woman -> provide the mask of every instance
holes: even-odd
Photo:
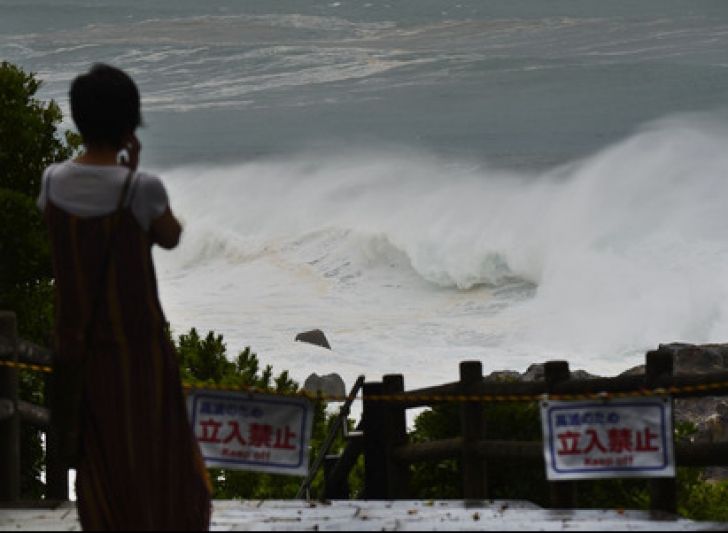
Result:
[[[72,160],[50,165],[44,172],[38,206],[45,212],[53,256],[56,287],[55,371],[63,392],[69,389],[75,371],[79,401],[72,402],[73,389],[63,400],[77,421],[74,437],[77,507],[83,530],[208,530],[211,512],[211,492],[207,471],[188,419],[176,355],[166,332],[166,319],[159,300],[151,246],[156,244],[168,250],[177,246],[183,228],[170,209],[167,191],[158,176],[137,171],[141,146],[134,132],[141,123],[140,94],[133,80],[122,70],[98,63],[71,83],[70,94],[71,115],[84,142],[84,153]]]

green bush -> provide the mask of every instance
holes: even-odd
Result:
[[[524,499],[543,506],[548,506],[549,494],[543,468],[534,468],[516,460],[487,461],[487,487],[489,497],[493,499]],[[530,441],[541,440],[540,412],[536,403],[492,403],[483,405],[483,416],[488,438],[493,440]],[[459,499],[463,497],[461,462],[459,458],[415,464],[412,468],[412,484],[415,498],[438,499]],[[460,403],[448,402],[424,411],[415,419],[414,427],[410,437],[412,442],[426,442],[452,438],[460,436]]]
[[[42,103],[35,96],[42,83],[31,73],[27,73],[18,67],[4,61],[0,65],[0,309],[16,313],[19,337],[43,345],[53,325],[53,310],[52,263],[44,220],[36,204],[43,169],[50,163],[64,160],[72,156],[80,146],[80,137],[69,132],[60,137],[57,128],[63,116],[56,102]],[[40,498],[45,490],[42,478],[44,459],[41,430],[24,423],[21,428],[21,497],[31,499]],[[19,399],[43,405],[43,376],[34,371],[20,369]]]
[[[42,83],[33,75],[5,61],[0,66],[0,258],[0,309],[11,310],[17,314],[19,335],[26,339],[42,343],[52,327],[52,309],[53,303],[51,255],[43,217],[36,205],[42,173],[48,164],[70,158],[80,148],[80,137],[68,131],[60,139],[57,128],[62,119],[60,108],[53,100],[48,103],[39,102],[35,96]]]
[[[194,327],[186,334],[181,334],[175,343],[170,331],[170,338],[176,345],[183,382],[189,387],[222,387],[235,390],[255,390],[278,394],[299,395],[304,393],[286,370],[274,377],[271,365],[262,368],[258,357],[247,347],[232,361],[228,359],[222,336],[209,332],[203,339]],[[290,499],[295,497],[303,481],[302,477],[229,469],[210,469],[215,499]],[[335,420],[335,414],[327,413],[327,403],[319,398],[311,398],[314,403],[314,421],[309,456],[312,463],[318,454]],[[315,477],[311,486],[311,494],[322,493],[323,469]],[[343,447],[343,438],[339,432],[329,453],[334,453]],[[354,489],[359,485],[356,472],[352,476]]]
[[[527,463],[516,460],[488,461],[487,466],[488,496],[492,499],[518,499],[527,500],[546,508],[550,507],[550,497],[548,484],[543,467],[535,468]],[[703,480],[703,469],[680,467],[676,471],[676,487],[679,515],[692,520],[713,521],[728,521],[728,482],[710,483]],[[617,478],[577,481],[576,507],[587,509],[625,509],[648,510],[650,506],[649,481],[643,478]],[[488,440],[542,441],[542,433],[538,403],[491,403],[483,405],[483,413]],[[412,484],[415,498],[434,499],[459,499],[463,498],[461,465],[459,458],[415,464],[412,468]],[[460,436],[460,404],[452,402],[435,406],[422,412],[416,419],[410,438],[411,442],[429,442]],[[697,428],[691,423],[681,422],[675,426],[675,441],[678,442],[697,433]]]

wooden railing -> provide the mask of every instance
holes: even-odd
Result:
[[[667,351],[656,350],[646,353],[645,374],[610,378],[570,379],[569,364],[563,361],[552,361],[544,363],[545,379],[541,381],[497,382],[484,380],[480,361],[468,361],[460,363],[460,381],[416,390],[405,391],[403,375],[386,375],[381,382],[367,382],[363,386],[362,437],[348,444],[341,455],[330,463],[321,499],[349,498],[342,488],[347,486],[348,476],[359,455],[364,453],[365,475],[363,499],[412,499],[409,466],[414,463],[460,458],[463,494],[465,500],[488,499],[488,462],[493,461],[517,461],[545,468],[543,441],[489,441],[483,411],[485,403],[497,401],[537,401],[545,396],[567,398],[602,397],[606,395],[623,395],[668,394],[672,399],[728,395],[728,372],[673,376],[673,355]],[[460,436],[452,439],[411,444],[406,425],[407,409],[427,407],[454,401],[460,403]],[[706,443],[674,442],[676,467],[728,466],[728,443]],[[648,478],[651,511],[673,515],[677,514],[676,478]],[[589,480],[548,482],[552,508],[576,508],[576,486]]]
[[[362,387],[362,417],[346,447],[339,456],[327,456],[324,464],[326,481],[320,499],[349,499],[348,477],[360,456],[364,454],[365,472],[363,499],[411,499],[413,492],[410,482],[410,464],[456,458],[460,460],[464,500],[488,500],[488,462],[493,461],[517,461],[545,468],[542,441],[515,441],[489,440],[483,414],[485,403],[497,401],[540,401],[544,396],[581,398],[599,395],[625,395],[668,394],[672,399],[728,395],[728,372],[673,376],[673,355],[667,351],[657,350],[646,353],[645,374],[607,378],[571,379],[568,362],[550,361],[544,364],[545,380],[498,382],[484,379],[480,361],[467,361],[460,363],[460,381],[405,392],[403,375],[385,375],[381,382],[364,382]],[[56,459],[56,437],[49,422],[50,406],[39,406],[19,400],[18,375],[21,368],[39,369],[45,373],[45,398],[51,398],[52,376],[52,350],[18,339],[15,313],[0,310],[0,502],[16,502],[20,497],[20,424],[29,423],[45,431],[46,451],[46,499],[53,500],[68,500],[68,469]],[[411,443],[406,421],[408,409],[429,407],[448,402],[459,402],[461,415],[460,436],[444,440],[420,443]],[[675,442],[676,467],[728,466],[728,443],[699,443]],[[673,514],[677,512],[676,484],[674,478],[649,478],[651,511]],[[586,481],[550,481],[551,506],[555,508],[576,508],[576,485]]]
[[[0,311],[0,502],[15,502],[21,499],[20,476],[21,453],[20,442],[21,423],[27,423],[42,430],[45,435],[46,461],[46,500],[68,500],[69,493],[68,480],[68,468],[64,467],[56,457],[57,439],[50,422],[50,409],[47,405],[41,406],[21,400],[19,396],[19,373],[22,368],[42,372],[44,376],[44,396],[49,399],[52,385],[52,353],[50,349],[18,338],[15,312]]]

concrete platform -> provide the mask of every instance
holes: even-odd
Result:
[[[587,510],[547,510],[523,501],[490,501],[464,502],[460,500],[430,501],[358,501],[339,500],[326,503],[300,500],[277,500],[255,501],[215,500],[211,531],[474,531],[478,530],[523,531],[728,531],[728,523],[691,521],[683,519],[658,520],[650,518],[650,513],[645,511]],[[80,531],[75,504],[71,502],[64,502],[52,508],[0,508],[0,531]]]

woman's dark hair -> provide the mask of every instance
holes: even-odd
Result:
[[[134,81],[122,70],[105,64],[97,63],[92,66],[88,73],[77,76],[72,82],[69,94],[72,117],[83,139],[85,144],[101,144],[120,148],[123,144],[126,135],[133,132],[141,123],[140,94]]]

